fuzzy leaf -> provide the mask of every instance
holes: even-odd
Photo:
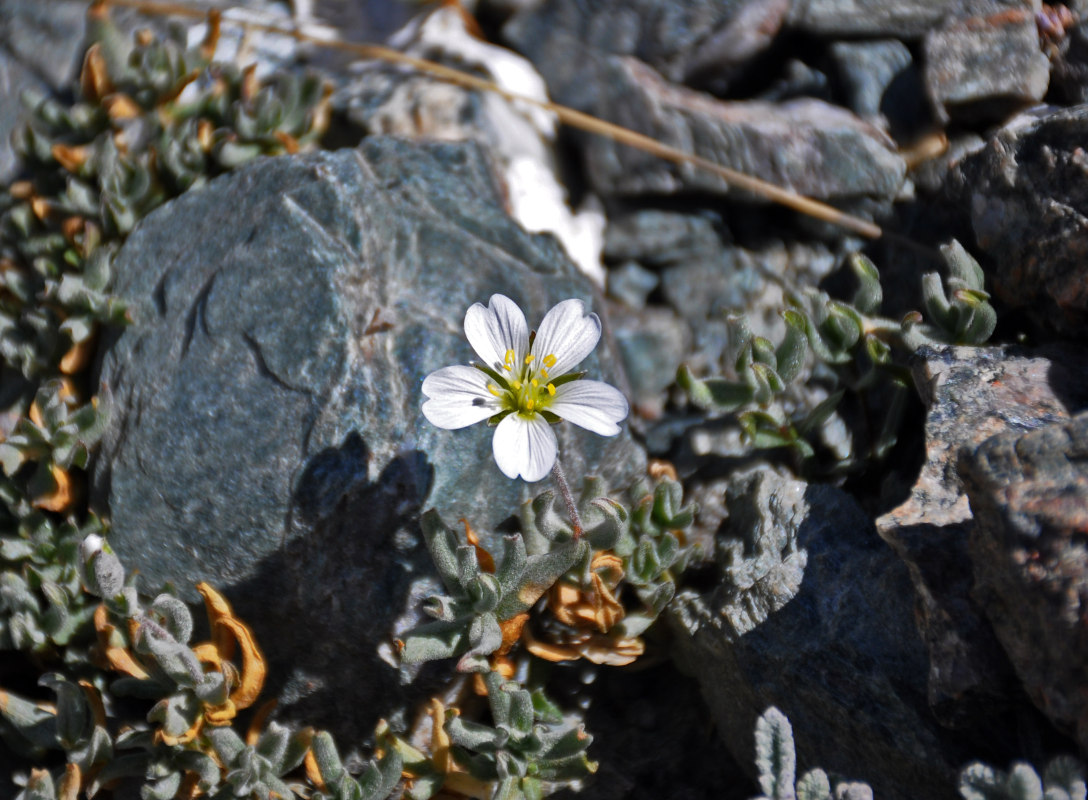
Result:
[[[159,595],[151,604],[150,611],[158,615],[161,623],[174,639],[180,643],[187,643],[192,635],[193,627],[193,620],[188,608],[181,600],[172,595],[163,593]]]
[[[772,705],[757,720],[755,732],[756,764],[759,774],[759,784],[765,796],[771,800],[795,800],[795,751],[791,725],[785,715]]]
[[[797,800],[832,800],[830,783],[827,774],[821,769],[817,768],[806,773],[797,784],[796,789]]]
[[[589,546],[585,539],[560,544],[546,553],[530,556],[527,561],[518,592],[505,595],[494,613],[499,619],[506,620],[529,608],[565,573],[584,556]]]
[[[455,595],[459,595],[464,591],[459,579],[459,572],[457,552],[458,542],[453,532],[445,525],[437,511],[429,508],[420,519],[421,528],[426,545],[440,577],[447,591]]]
[[[693,404],[702,409],[731,412],[753,401],[753,388],[745,383],[716,378],[702,380],[695,378],[686,364],[682,364],[677,371],[676,382],[689,396]]]
[[[459,653],[468,630],[467,619],[451,622],[437,620],[417,627],[406,634],[403,641],[404,645],[400,653],[401,662],[407,664],[415,664],[454,657]]]

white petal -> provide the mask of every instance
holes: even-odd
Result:
[[[438,370],[425,378],[422,385],[422,392],[428,399],[422,406],[423,413],[430,422],[438,427],[448,429],[458,429],[486,419],[502,410],[498,400],[487,389],[488,378],[480,370],[467,366],[450,366]]]
[[[513,349],[517,365],[521,363],[528,351],[528,327],[523,313],[517,304],[504,295],[496,294],[490,298],[488,308],[479,303],[472,305],[466,314],[464,325],[467,338],[484,364],[498,370],[502,370],[506,352]]]
[[[539,414],[528,418],[518,413],[512,413],[503,419],[496,428],[493,440],[493,453],[500,470],[509,478],[516,478],[520,475],[526,482],[534,482],[546,477],[554,465],[557,454],[557,441],[549,425]]]
[[[618,423],[627,417],[629,409],[627,400],[617,389],[603,382],[583,379],[564,384],[556,388],[556,393],[549,409],[560,417],[595,433],[605,436],[611,436],[619,433]]]
[[[555,355],[556,362],[546,368],[550,377],[556,377],[569,371],[584,359],[594,349],[601,336],[601,323],[596,314],[586,312],[582,300],[570,299],[557,304],[546,314],[537,331],[532,350],[537,360],[534,366],[540,369],[548,355]]]

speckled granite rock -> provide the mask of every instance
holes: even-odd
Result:
[[[929,650],[928,697],[935,714],[951,727],[998,713],[1006,703],[1012,676],[988,623],[971,596],[972,576],[966,541],[976,524],[958,473],[957,458],[962,448],[972,448],[998,433],[1027,431],[1068,418],[1069,410],[1088,405],[1088,356],[1072,346],[1054,346],[1033,352],[1011,348],[949,348],[920,350],[913,364],[915,380],[928,410],[926,425],[926,461],[907,501],[877,520],[877,530],[909,567],[916,594],[919,628]]]
[[[484,155],[474,144],[419,145],[375,137],[359,150],[262,160],[185,195],[147,217],[127,241],[116,264],[117,290],[132,306],[135,321],[108,350],[100,375],[116,406],[94,474],[97,501],[112,519],[111,542],[127,565],[139,570],[148,589],[170,580],[189,592],[194,581],[207,579],[223,589],[255,630],[282,682],[281,710],[359,741],[371,733],[375,714],[388,714],[399,696],[397,672],[378,658],[400,615],[412,619],[432,571],[415,522],[422,508],[434,505],[452,523],[465,516],[493,547],[493,530],[540,488],[502,477],[491,456],[491,431],[483,426],[448,432],[425,423],[419,386],[428,372],[472,357],[461,327],[467,306],[500,291],[512,297],[537,321],[555,301],[576,295],[593,304],[591,288],[550,237],[531,237],[505,215]],[[563,424],[558,432],[565,462],[572,475],[599,471],[613,485],[624,485],[644,470],[645,457],[626,432],[607,440]],[[614,383],[616,361],[600,347],[584,366]]]
[[[970,551],[976,583],[975,593],[1034,704],[1061,729],[1073,733],[1083,753],[1088,751],[1088,667],[1088,542],[1088,413],[1030,431],[1014,430],[995,436],[962,457],[960,464],[977,522],[970,536]]]
[[[924,41],[924,76],[928,94],[935,108],[946,122],[949,118],[995,120],[1003,119],[1010,110],[1041,101],[1049,85],[1050,65],[1048,58],[1040,49],[1036,18],[1041,6],[1040,0],[987,0],[967,5],[961,13],[951,16],[926,33]]]
[[[1088,261],[1084,257],[1088,245],[1088,164],[1082,144],[1088,131],[1088,105],[1019,116],[1004,127],[979,151],[962,160],[953,179],[958,188],[955,199],[967,210],[979,248],[989,255],[993,292],[1008,306],[1022,309],[1043,329],[1070,337],[1088,333]]]

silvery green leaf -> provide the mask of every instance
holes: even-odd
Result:
[[[477,656],[487,655],[496,651],[502,644],[502,631],[494,614],[484,613],[474,616],[469,626],[467,640],[469,647],[466,655]]]
[[[326,784],[332,784],[338,781],[345,771],[333,738],[327,731],[321,731],[316,733],[311,744],[311,749],[321,777]],[[371,761],[370,770],[376,765]]]
[[[281,765],[288,748],[291,732],[285,727],[272,721],[261,735],[255,746],[255,752],[270,763],[277,772],[281,772]]]
[[[786,331],[781,343],[775,352],[774,368],[784,382],[788,383],[792,381],[798,376],[807,356],[807,345],[806,324],[804,316],[796,310],[787,309],[781,313],[786,324]]]
[[[467,624],[463,621],[448,622],[442,621],[434,621],[418,626],[407,633],[403,639],[404,645],[400,653],[400,661],[406,664],[414,664],[453,657],[461,652],[462,644],[467,633]]]
[[[503,538],[503,553],[502,558],[496,569],[496,577],[499,583],[500,592],[503,596],[517,591],[518,584],[527,562],[527,555],[524,542],[520,534],[515,534]]]
[[[197,787],[206,792],[215,787],[220,781],[220,768],[209,755],[193,750],[181,750],[173,755],[173,760],[181,770],[198,776]]]
[[[216,671],[206,672],[193,688],[196,695],[203,703],[214,706],[222,705],[229,697],[229,688],[222,672]]]
[[[950,275],[962,281],[967,287],[979,290],[984,289],[985,275],[977,260],[972,257],[958,241],[953,239],[950,243],[940,247],[941,254],[949,269]]]
[[[1088,795],[1085,778],[1085,768],[1083,763],[1077,759],[1069,756],[1059,756],[1050,761],[1044,771],[1043,779],[1047,792],[1046,800],[1051,800],[1050,793],[1052,789],[1060,789],[1071,800],[1085,800]]]
[[[54,749],[58,747],[57,721],[55,715],[13,692],[6,692],[6,702],[0,705],[0,715],[10,723],[26,741],[38,748],[49,748]]]
[[[882,290],[879,273],[873,262],[861,253],[853,253],[849,259],[849,264],[859,282],[859,286],[852,299],[852,303],[862,314],[874,314],[879,311],[883,298]]]
[[[359,779],[358,784],[361,790],[360,800],[384,800],[392,795],[394,790],[400,781],[403,763],[400,755],[396,750],[391,748],[378,762],[372,760],[366,770]]]
[[[245,743],[237,733],[230,727],[214,727],[207,731],[207,735],[220,759],[224,763],[235,763],[246,748]]]
[[[583,558],[589,546],[585,540],[566,542],[556,546],[548,552],[530,556],[527,560],[518,592],[504,594],[495,612],[496,616],[500,619],[506,620],[529,608],[565,573],[576,563]]]
[[[628,515],[623,505],[606,497],[598,497],[589,504],[583,514],[584,534],[594,550],[611,550],[628,529]]]
[[[176,797],[181,785],[182,776],[180,772],[172,772],[164,777],[147,782],[141,790],[141,797],[145,800],[171,800]]]
[[[677,383],[689,396],[693,404],[702,409],[730,412],[748,403],[753,402],[753,388],[748,383],[727,380],[722,378],[712,378],[703,380],[695,378],[686,364],[682,364],[679,368],[676,377]]]
[[[468,592],[468,587],[472,585],[481,573],[476,548],[471,545],[462,545],[457,548],[456,554],[458,566],[458,579],[460,586],[460,592],[463,594]]]
[[[774,345],[771,341],[763,337],[756,336],[751,339],[752,354],[753,362],[765,365],[775,370],[777,362]]]
[[[498,727],[507,731],[513,737],[519,739],[524,737],[533,731],[534,714],[531,696],[527,690],[518,688],[510,692],[511,698],[508,717],[506,721]]]
[[[980,762],[973,762],[960,771],[958,790],[965,800],[996,800],[1005,796],[1004,791],[1006,777],[1004,773]]]
[[[148,714],[148,720],[160,723],[165,733],[176,737],[182,735],[192,727],[196,720],[203,712],[203,708],[195,696],[188,692],[180,692],[158,702]]]
[[[158,616],[160,622],[173,638],[180,643],[187,643],[192,635],[193,627],[193,619],[188,607],[179,599],[172,595],[164,593],[155,598],[150,607],[150,612]]]
[[[771,800],[795,800],[795,750],[791,724],[785,715],[772,705],[757,720],[755,731],[756,763],[759,774],[759,784],[765,796]]]
[[[426,545],[440,577],[447,591],[454,594],[460,594],[463,590],[460,581],[457,554],[458,541],[453,533],[443,522],[437,511],[429,508],[420,519],[421,528]]]
[[[445,727],[452,743],[478,753],[492,753],[504,746],[509,737],[508,732],[465,719],[458,715],[448,717]]]
[[[500,585],[498,580],[495,576],[485,572],[480,572],[474,581],[467,585],[469,597],[471,601],[473,612],[481,614],[491,612],[497,607],[500,597]]]
[[[836,784],[834,791],[834,800],[873,800],[873,791],[869,785],[861,782],[843,782]]]
[[[90,716],[86,699],[81,688],[58,673],[47,673],[38,680],[39,685],[49,687],[56,695],[56,722],[57,742],[66,750],[73,750],[83,742],[89,732]]]
[[[816,768],[806,773],[798,782],[796,788],[797,800],[832,800],[830,782],[827,775],[822,769]]]

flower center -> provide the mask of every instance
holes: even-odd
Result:
[[[554,354],[548,354],[535,364],[536,358],[533,354],[526,355],[523,363],[518,364],[515,351],[511,349],[504,354],[503,372],[510,389],[507,390],[492,383],[488,383],[488,390],[495,396],[500,398],[505,409],[518,412],[524,416],[533,416],[549,406],[556,393],[556,388],[549,378],[547,370],[555,365],[557,360]]]

